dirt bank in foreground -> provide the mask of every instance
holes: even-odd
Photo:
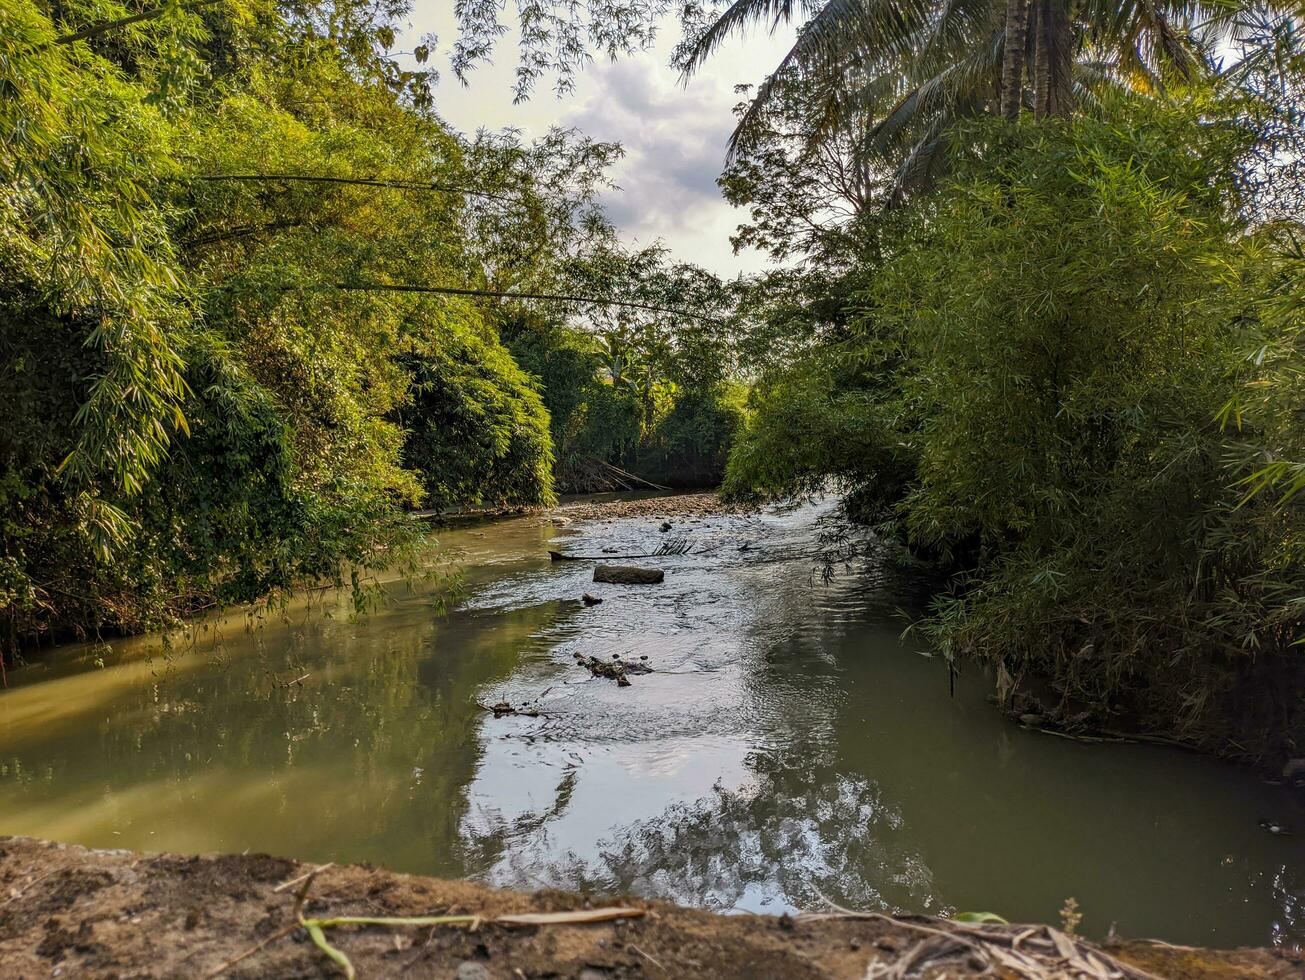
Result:
[[[1265,950],[1219,952],[1134,943],[1104,951],[1041,928],[965,926],[927,919],[720,916],[648,901],[597,901],[562,892],[523,894],[357,866],[329,867],[310,879],[311,865],[261,855],[192,857],[89,850],[25,838],[0,838],[0,975],[6,978],[87,977],[160,977],[307,978],[343,976],[346,969],[313,943],[296,918],[297,893],[309,889],[299,908],[305,918],[476,915],[486,920],[477,925],[327,926],[323,938],[341,952],[361,977],[427,977],[490,980],[659,978],[852,978],[1002,976],[1007,977],[1260,978],[1305,976],[1305,956]],[[621,919],[586,924],[527,921],[534,914],[622,907]]]

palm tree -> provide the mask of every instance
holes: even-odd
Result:
[[[681,65],[686,74],[696,70],[727,37],[759,22],[783,23],[808,10],[813,12],[775,72],[760,86],[731,138],[731,154],[759,122],[780,85],[819,80],[832,93],[826,111],[830,130],[851,114],[873,117],[864,150],[896,162],[895,195],[926,180],[935,172],[950,124],[958,118],[996,112],[1013,121],[1028,109],[1036,119],[1065,116],[1094,104],[1101,90],[1112,88],[1157,92],[1169,78],[1189,79],[1212,64],[1208,53],[1214,36],[1228,33],[1250,4],[1241,0],[1222,5],[1184,0],[832,0],[804,6],[791,0],[737,0],[686,48]]]
[[[1023,75],[1026,61],[1027,27],[1030,0],[1008,0],[1004,14],[1003,55],[1000,98],[1000,113],[1007,120],[1016,120],[1020,114],[1023,92]]]

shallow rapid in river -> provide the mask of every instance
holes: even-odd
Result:
[[[950,694],[946,668],[902,634],[907,582],[874,562],[824,580],[816,571],[820,532],[838,520],[832,501],[747,515],[674,518],[673,533],[692,536],[691,553],[654,560],[668,575],[661,586],[595,586],[590,562],[550,562],[547,551],[644,553],[664,541],[659,518],[623,518],[556,525],[546,515],[506,519],[442,532],[466,570],[461,600],[443,616],[423,589],[393,585],[390,603],[358,619],[343,600],[321,599],[248,630],[234,617],[166,650],[158,637],[66,648],[10,675],[11,690],[0,695],[0,831],[109,847],[188,851],[266,851],[308,860],[369,861],[400,871],[475,877],[495,884],[630,892],[723,910],[769,912],[819,907],[826,898],[851,907],[938,912],[991,910],[1012,919],[1053,921],[1070,895],[1084,914],[1082,930],[1223,946],[1305,941],[1305,807],[1287,791],[1227,764],[1158,746],[1087,744],[1018,729],[986,702],[989,683],[971,667]],[[655,669],[624,688],[577,667],[574,654],[648,662]],[[539,717],[497,717],[479,705],[531,702]],[[1260,820],[1295,829],[1300,837],[1267,833]],[[606,600],[589,608],[579,600],[586,590]]]

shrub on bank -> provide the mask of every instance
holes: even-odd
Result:
[[[428,506],[441,509],[460,504],[533,505],[553,502],[552,453],[548,414],[539,393],[503,346],[464,327],[452,337],[434,338],[420,350],[403,355],[399,361],[412,378],[411,399],[399,414],[406,431],[404,463],[419,472]]]
[[[745,417],[746,389],[739,385],[722,383],[711,388],[679,392],[669,412],[657,423],[639,454],[638,471],[654,481],[672,487],[695,488],[718,486],[724,477],[730,447]]]
[[[1224,753],[1277,763],[1305,746],[1305,658],[1301,654],[1305,529],[1299,504],[1260,497],[1247,501],[1240,481],[1270,457],[1302,458],[1300,421],[1285,410],[1233,415],[1227,408],[1249,391],[1281,384],[1294,373],[1245,351],[1266,328],[1265,304],[1274,289],[1272,251],[1245,219],[1241,188],[1254,133],[1232,122],[1243,114],[1195,97],[1165,105],[1129,103],[1100,118],[975,127],[956,142],[966,149],[948,186],[914,206],[906,230],[856,305],[861,337],[852,344],[866,362],[891,366],[890,380],[823,373],[811,361],[771,388],[730,464],[735,489],[789,490],[829,473],[892,512],[885,529],[950,565],[956,578],[924,627],[948,655],[969,654],[992,666],[1003,699],[1035,680],[1051,682],[1047,719],[1096,727],[1124,726],[1178,736]]]

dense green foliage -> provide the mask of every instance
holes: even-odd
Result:
[[[670,349],[706,321],[655,310],[679,305],[715,317],[724,291],[714,278],[670,264],[660,249],[625,251],[595,200],[620,149],[559,130],[530,145],[511,132],[463,138],[434,116],[430,71],[402,67],[388,54],[406,3],[234,3],[166,6],[131,24],[110,23],[130,12],[115,5],[0,0],[0,354],[0,603],[6,654],[43,639],[149,628],[215,605],[272,597],[310,581],[363,582],[368,569],[410,562],[427,544],[406,509],[547,504],[558,486],[582,486],[576,464],[635,464],[662,417],[699,389],[679,376],[640,394],[606,373],[598,336],[619,326]],[[652,309],[609,314],[585,302],[532,306],[512,294],[632,295]],[[697,441],[687,448],[693,479],[718,480],[730,431],[723,421],[705,467]],[[428,291],[446,287],[488,290],[483,300]],[[682,290],[686,276],[701,280],[697,295]],[[657,465],[676,465],[661,441]]]
[[[399,358],[414,382],[409,410],[413,417],[404,453],[405,462],[422,474],[427,503],[442,508],[461,503],[489,503],[524,506],[549,501],[552,496],[552,454],[548,417],[538,392],[502,345],[470,335],[423,352]]]
[[[1300,51],[1293,29],[1273,8],[1065,4],[1052,0],[965,5],[816,5],[789,58],[743,105],[721,189],[749,214],[734,240],[791,265],[730,285],[653,247],[625,248],[598,203],[621,147],[558,129],[531,143],[513,131],[460,136],[437,117],[426,40],[403,65],[391,54],[406,0],[166,5],[131,23],[87,28],[129,12],[115,4],[0,0],[0,599],[6,651],[61,635],[144,629],[217,604],[270,598],[309,581],[362,582],[367,569],[411,560],[423,544],[408,509],[537,505],[573,490],[716,484],[755,499],[842,489],[850,511],[948,576],[924,629],[948,655],[973,654],[990,665],[1003,701],[1067,729],[1141,728],[1261,762],[1299,756],[1305,743],[1302,385]],[[523,36],[518,95],[551,70],[566,90],[589,44],[612,53],[645,46],[665,2],[533,6]],[[687,6],[680,63],[693,68],[737,28],[798,9],[766,0]],[[461,75],[493,49],[502,4],[462,3],[453,67]],[[1219,34],[1244,38],[1236,65],[1219,64]]]
[[[869,284],[849,306],[849,337],[824,344],[758,389],[756,417],[731,459],[730,483],[737,491],[797,492],[836,476],[853,490],[852,502],[884,532],[955,570],[957,578],[924,627],[948,654],[972,653],[994,665],[1003,699],[1052,684],[1040,711],[1059,723],[1172,732],[1222,751],[1279,761],[1305,741],[1305,664],[1295,644],[1302,636],[1305,523],[1298,505],[1247,495],[1244,480],[1270,458],[1300,459],[1305,433],[1288,405],[1297,387],[1299,355],[1269,312],[1280,273],[1273,231],[1246,224],[1247,167],[1259,136],[1244,106],[1194,96],[1159,105],[1124,101],[1102,117],[1039,125],[983,125],[970,129],[948,185],[897,217],[894,246],[863,272]],[[1274,398],[1243,406],[1247,392],[1272,391]]]
[[[745,418],[745,390],[740,385],[723,383],[717,387],[691,392],[677,399],[671,408],[653,429],[639,461],[641,467],[671,487],[690,487],[713,486],[720,482],[735,435]]]

